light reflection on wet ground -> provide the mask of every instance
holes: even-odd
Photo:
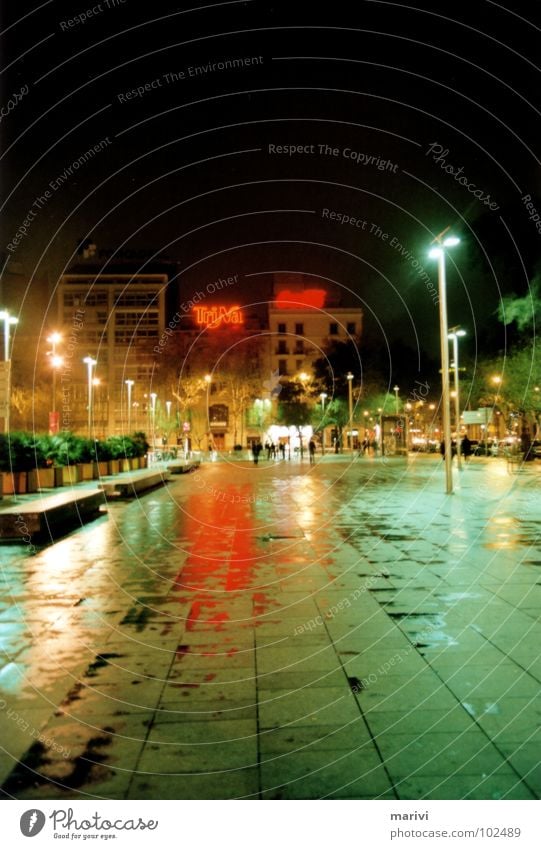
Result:
[[[318,798],[326,796],[346,798],[532,798],[541,795],[540,657],[541,565],[538,516],[539,471],[510,478],[500,462],[471,464],[452,498],[443,495],[441,463],[417,458],[409,465],[368,460],[253,467],[223,463],[210,465],[132,503],[110,505],[110,514],[29,558],[21,548],[3,548],[0,606],[0,643],[4,654],[0,680],[3,793],[18,798],[70,798],[78,795],[111,798]]]

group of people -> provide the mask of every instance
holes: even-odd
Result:
[[[466,461],[472,454],[472,444],[466,433],[462,438],[460,444],[460,452]],[[457,453],[457,442],[454,438],[451,443],[451,456],[454,457]],[[445,456],[445,442],[443,439],[440,444],[440,452],[443,458]]]

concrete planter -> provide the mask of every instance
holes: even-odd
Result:
[[[121,462],[117,459],[113,459],[115,460],[109,460],[108,463],[108,471],[109,475],[115,475],[119,473],[120,467],[119,469],[120,463]]]
[[[85,463],[77,464],[77,468],[80,469],[80,480],[85,481],[94,480],[94,464],[91,462],[87,462]]]
[[[73,465],[55,467],[55,486],[70,486],[80,482],[82,478],[80,468],[81,467]]]
[[[104,477],[109,475],[109,463],[113,461],[99,461],[96,465],[97,468],[95,477],[97,478]]]
[[[139,470],[140,468],[140,463],[139,458],[130,458],[129,460],[130,466],[130,470]]]
[[[128,472],[131,470],[130,467],[130,461],[128,458],[124,458],[119,461],[120,465],[120,471],[123,472]]]
[[[48,468],[40,468],[36,470],[37,476],[37,489],[52,488],[55,486],[55,470],[52,466]]]
[[[17,472],[3,472],[3,495],[23,494],[37,490],[37,478],[30,481],[30,487],[35,483],[36,489],[28,488],[28,475],[32,474],[25,471],[21,471]]]

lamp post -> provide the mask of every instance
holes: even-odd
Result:
[[[440,323],[440,337],[442,380],[443,421],[445,460],[446,484],[446,493],[450,495],[453,491],[452,470],[452,449],[450,419],[449,357],[448,344],[448,333],[445,264],[445,248],[452,247],[458,244],[460,240],[456,237],[444,235],[448,232],[449,226],[433,239],[434,247],[430,248],[429,256],[438,260],[439,315]]]
[[[46,339],[51,345],[51,351],[49,352],[52,371],[52,399],[51,412],[49,424],[49,434],[58,433],[58,425],[56,413],[56,371],[63,363],[63,358],[58,355],[56,347],[61,340],[61,333],[54,332]]]
[[[324,419],[325,415],[325,401],[328,396],[326,392],[321,392],[320,395],[322,410],[322,455],[326,454],[325,453],[325,423]]]
[[[127,430],[128,434],[131,433],[131,420],[132,398],[132,391],[134,384],[134,380],[128,379],[124,381],[127,388]]]
[[[152,446],[154,452],[156,450],[155,443],[155,427],[156,407],[157,393],[152,392],[154,393],[150,393],[151,403],[151,434]]]
[[[88,397],[88,402],[87,406],[88,414],[88,436],[91,437],[92,423],[92,408],[93,386],[92,372],[97,362],[93,357],[88,356],[83,359],[83,362],[87,365]]]
[[[348,383],[348,396],[349,418],[350,445],[350,447],[352,457],[354,452],[353,443],[353,432],[352,421],[353,417],[352,390],[352,383],[354,375],[349,371],[346,376]]]
[[[457,468],[461,470],[460,445],[460,412],[459,389],[459,385],[458,338],[466,336],[466,331],[462,329],[458,325],[449,329],[448,338],[453,342],[453,357],[454,379],[455,403],[455,425],[457,436]]]
[[[169,400],[165,402],[166,409],[167,425],[167,445],[169,446],[170,439],[171,425],[170,421],[171,417],[171,410],[172,402]]]
[[[4,323],[4,359],[3,380],[5,387],[4,391],[5,395],[3,405],[5,409],[4,416],[4,429],[5,433],[9,433],[11,381],[10,344],[10,327],[18,323],[18,319],[10,315],[8,310],[4,310],[0,312],[0,318]]]
[[[15,317],[10,315],[8,310],[2,310],[0,313],[0,320],[2,320],[4,324],[4,361],[10,360],[10,326],[18,324],[18,319]]]
[[[399,389],[398,385],[393,386],[393,390],[395,393],[395,412],[398,417],[399,409],[399,396],[398,398]]]

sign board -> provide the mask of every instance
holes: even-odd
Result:
[[[475,424],[482,425],[480,424],[486,425],[492,423],[493,412],[492,408],[483,408],[473,411],[464,411],[462,414],[462,420],[465,425]]]
[[[49,434],[51,435],[59,433],[60,417],[60,413],[57,411],[50,411],[49,414]]]
[[[237,305],[235,306],[219,306],[207,307],[197,306],[193,309],[196,323],[209,328],[216,328],[224,324],[240,325],[244,323],[244,317],[241,307]]]
[[[381,415],[381,452],[383,456],[407,456],[407,420],[405,416],[399,415]]]

